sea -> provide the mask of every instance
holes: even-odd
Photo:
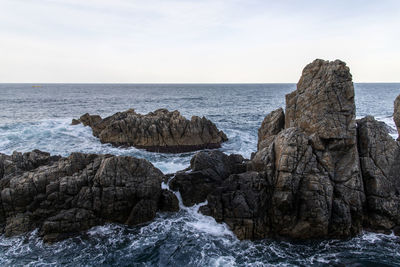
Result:
[[[194,115],[207,117],[226,133],[229,139],[220,150],[226,153],[236,153],[248,158],[257,147],[257,131],[263,119],[269,112],[285,105],[285,95],[296,89],[296,84],[0,84],[0,153],[10,154],[14,151],[25,152],[38,149],[57,155],[67,156],[73,152],[98,153],[133,156],[146,159],[166,174],[187,168],[194,153],[168,154],[148,152],[134,148],[118,148],[102,143],[92,135],[90,128],[82,125],[71,126],[71,120],[79,117],[85,113],[98,114],[103,117],[132,108],[137,112],[144,114],[163,107],[171,111],[176,110],[189,119]],[[180,200],[180,211],[176,213],[159,213],[154,220],[140,227],[129,227],[117,224],[98,226],[76,236],[54,244],[42,243],[37,230],[20,236],[10,237],[0,236],[0,266],[198,266],[400,266],[400,238],[390,234],[381,234],[366,232],[349,240],[321,240],[303,241],[277,240],[239,241],[225,224],[217,223],[213,218],[197,213],[201,204],[186,208]],[[355,83],[356,118],[371,115],[387,124],[393,138],[397,138],[393,117],[393,101],[400,92],[400,83]]]

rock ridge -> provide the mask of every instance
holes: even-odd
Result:
[[[177,111],[170,112],[166,109],[159,109],[144,115],[136,113],[132,108],[124,112],[119,112],[103,119],[98,115],[91,115],[87,113],[81,116],[79,120],[74,119],[71,124],[75,125],[81,123],[92,128],[93,135],[99,138],[102,143],[109,143],[115,146],[131,146],[153,152],[174,153],[178,153],[187,152],[204,149],[212,149],[221,147],[222,143],[228,140],[224,132],[217,129],[216,125],[204,117],[193,116],[189,121]]]

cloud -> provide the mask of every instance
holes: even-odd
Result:
[[[0,82],[296,82],[303,66],[316,57],[330,59],[341,58],[348,62],[357,81],[397,81],[398,77],[394,70],[400,68],[400,60],[398,27],[400,23],[400,4],[396,1],[308,1],[278,1],[234,0],[230,1],[158,0],[139,1],[117,0],[112,1],[96,0],[79,1],[75,0],[2,0],[0,7],[0,33],[2,37],[0,44]],[[390,71],[381,71],[384,66],[391,67]]]

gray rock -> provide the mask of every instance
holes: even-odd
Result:
[[[383,122],[378,122],[372,116],[368,116],[358,121],[358,136],[360,159],[367,201],[366,204],[366,215],[364,219],[364,225],[369,229],[383,231],[389,231],[400,225],[400,144],[393,139],[389,134]]]
[[[23,233],[38,228],[45,241],[54,241],[94,226],[108,222],[113,222],[134,225],[144,223],[154,218],[158,210],[167,211],[176,211],[178,207],[178,201],[172,193],[164,192],[161,188],[161,182],[164,175],[150,163],[146,160],[123,156],[102,155],[75,153],[66,158],[52,157],[47,153],[35,151],[22,154],[14,153],[11,157],[0,153],[0,169],[2,173],[0,184],[1,197],[0,202],[0,229],[8,236]]]
[[[266,117],[259,133],[259,149],[248,165],[248,172],[236,175],[232,175],[221,184],[218,189],[209,194],[207,207],[201,208],[203,212],[227,223],[239,238],[259,238],[281,236],[298,239],[341,237],[349,237],[358,234],[362,229],[365,198],[357,147],[357,135],[355,117],[354,90],[349,70],[343,62],[339,61],[330,62],[316,59],[314,62],[306,66],[295,91],[286,96],[285,129],[281,131],[280,127],[268,127],[268,125],[279,125],[282,119],[271,120],[272,117],[281,118],[283,112],[276,111]],[[267,129],[278,129],[268,133]]]
[[[399,133],[398,140],[400,140],[400,95],[398,96],[397,96],[394,102],[394,111],[393,118],[397,129],[398,135]]]
[[[222,142],[229,140],[223,132],[218,130],[214,123],[204,117],[193,116],[189,121],[177,111],[170,112],[165,109],[160,109],[145,115],[139,114],[132,109],[123,112],[119,112],[111,116],[104,119],[97,115],[84,114],[79,120],[83,125],[92,127],[93,135],[99,138],[102,143],[110,143],[116,146],[133,146],[155,152],[178,153],[206,149],[219,148]],[[71,124],[77,124],[75,119]]]
[[[190,169],[188,170],[176,173],[170,184],[170,188],[175,191],[179,191],[182,197],[183,204],[187,206],[191,206],[205,201],[208,194],[215,190],[215,188],[221,184],[223,180],[227,178],[230,174],[244,172],[246,168],[243,157],[239,155],[233,154],[229,156],[219,151],[200,151],[192,159]]]
[[[285,123],[285,115],[282,108],[273,111],[266,116],[263,121],[260,128],[258,130],[258,139],[257,150],[261,150],[263,148],[267,146],[270,141],[270,137],[277,135],[280,131],[284,129]]]
[[[217,222],[225,222],[239,239],[258,239],[265,238],[272,231],[267,227],[271,224],[269,222],[268,205],[270,205],[268,191],[271,187],[263,175],[257,172],[246,172],[239,174],[233,174],[223,181],[222,185],[218,187],[211,193],[207,197],[208,205],[200,207],[200,212],[206,215],[214,217]]]

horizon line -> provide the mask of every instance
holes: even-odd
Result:
[[[203,85],[212,84],[222,84],[220,85],[229,84],[242,84],[247,85],[255,84],[253,85],[260,84],[297,84],[297,82],[0,82],[0,84],[31,84],[35,85],[54,84],[124,84],[128,85],[130,84],[135,85],[133,84],[142,85],[154,85],[159,84],[163,85],[188,84],[198,85],[205,84]],[[364,84],[393,84],[400,83],[400,81],[394,82],[396,81],[373,81],[375,82],[367,81],[353,81],[353,83]]]

